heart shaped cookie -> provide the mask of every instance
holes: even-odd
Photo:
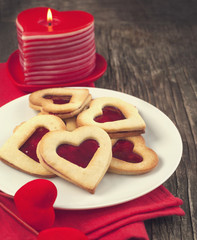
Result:
[[[38,146],[37,150],[37,154],[39,158],[41,164],[50,171],[54,172],[57,175],[83,188],[92,193],[94,193],[97,186],[105,174],[108,169],[111,159],[112,154],[111,149],[111,141],[107,133],[103,130],[97,127],[84,126],[77,129],[71,132],[65,131],[56,131],[48,133],[43,137]]]
[[[68,227],[55,227],[57,228],[52,228],[44,230],[40,232],[37,238],[37,240],[52,240],[56,239],[61,240],[88,240],[88,237],[83,233],[77,229]]]
[[[48,228],[52,226],[54,222],[55,218],[55,215],[53,205],[56,199],[57,195],[57,190],[54,184],[51,182],[47,180],[43,179],[37,179],[32,181],[31,181],[22,186],[15,194],[14,197],[14,201],[18,211],[22,219],[23,219],[30,225],[37,230],[43,230]]]
[[[150,171],[157,166],[158,162],[158,157],[156,153],[145,145],[145,141],[143,137],[141,136],[133,136],[135,137],[131,137],[116,139],[112,139],[112,160],[109,169],[110,172],[112,172],[120,174],[140,174],[145,173]]]
[[[55,116],[51,115],[39,115],[34,117],[23,123],[16,128],[15,129],[13,134],[5,143],[0,149],[0,159],[7,164],[17,169],[30,174],[38,176],[52,177],[54,174],[46,169],[40,164],[36,154],[37,145],[42,137],[49,131],[60,130],[65,130],[66,127],[63,121],[59,118]]]
[[[77,127],[76,121],[76,117],[73,117],[64,119],[62,120],[65,122],[67,131],[72,131],[76,129]]]
[[[41,111],[42,113],[49,114],[53,114],[62,118],[68,118],[76,115],[86,107],[91,100],[91,96],[88,89],[83,89],[61,88],[52,88],[50,89],[45,89],[34,92],[29,96],[29,104],[31,108]]]
[[[138,112],[137,108],[131,104],[124,101],[120,99],[111,97],[103,97],[92,100],[88,109],[80,113],[77,117],[77,125],[80,126],[88,125],[89,126],[96,126],[101,128],[105,130],[109,134],[111,138],[114,138],[130,136],[135,136],[144,133],[146,125],[144,121]]]

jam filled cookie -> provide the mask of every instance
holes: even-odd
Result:
[[[37,156],[36,151],[37,145],[41,139],[47,132],[57,130],[65,130],[66,127],[63,121],[59,118],[55,116],[51,115],[38,115],[21,124],[15,128],[13,134],[5,143],[0,149],[0,160],[13,167],[24,172],[28,173],[32,175],[50,177],[54,176],[54,174],[46,169],[41,165]]]
[[[90,192],[90,193],[94,193],[97,186],[107,171],[111,161],[112,156],[111,145],[111,141],[107,133],[103,130],[97,127],[84,126],[77,129],[71,132],[65,131],[56,131],[48,133],[43,137],[38,146],[37,150],[37,154],[39,158],[41,164],[50,171],[54,173],[60,177],[71,182],[80,187]]]
[[[62,88],[53,88],[49,89],[46,89],[37,91],[30,94],[29,99],[29,106],[35,110],[36,110],[40,111],[44,113],[56,115],[62,118],[67,118],[72,117],[76,115],[80,112],[88,105],[92,98],[90,94],[88,89],[82,89]]]
[[[77,127],[76,121],[76,117],[71,117],[73,118],[67,118],[62,120],[65,122],[67,131],[72,131],[76,129]]]
[[[157,166],[158,162],[158,157],[156,153],[145,145],[145,141],[143,137],[141,136],[135,136],[133,137],[124,138],[116,139],[112,139],[112,160],[109,169],[110,172],[112,172],[120,174],[129,174],[133,175],[145,173],[150,171]]]
[[[68,131],[72,131],[77,128],[76,117],[75,115],[74,117],[68,118],[64,118],[66,119],[62,118],[62,119],[64,122],[66,126],[66,130]],[[39,112],[38,115],[50,115],[47,113]],[[15,130],[18,126],[14,129]]]
[[[137,108],[130,104],[122,100],[117,98],[107,97],[103,97],[92,100],[88,109],[80,113],[77,117],[77,125],[80,126],[86,125],[99,127],[105,130],[109,134],[111,138],[125,137],[130,136],[134,136],[139,135],[145,132],[145,128],[146,126],[144,121],[138,112]]]
[[[57,116],[63,119],[70,118],[77,115],[86,108],[89,104],[92,98],[90,94],[89,95],[83,104],[77,109],[71,112],[63,113],[46,112],[45,112],[43,108],[41,112],[41,113],[46,114],[52,114]]]

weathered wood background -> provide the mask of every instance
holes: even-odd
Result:
[[[39,6],[46,6],[60,10],[82,10],[87,11],[93,14],[95,18],[95,28],[97,52],[103,55],[109,64],[105,75],[96,82],[96,86],[104,88],[116,90],[130,94],[140,98],[154,105],[166,114],[175,124],[181,133],[184,149],[181,163],[175,173],[163,185],[176,196],[182,198],[184,202],[183,208],[186,214],[184,217],[173,216],[146,221],[146,226],[150,239],[157,240],[165,240],[169,239],[174,240],[188,240],[197,239],[197,153],[196,148],[197,136],[196,132],[197,126],[197,103],[196,99],[197,87],[197,1],[193,0],[176,0],[172,1],[168,0],[97,0],[69,0],[65,1],[61,0],[38,1],[30,0],[0,0],[0,62],[5,62],[9,56],[17,47],[16,31],[14,22],[16,17],[19,12],[27,8]],[[173,146],[176,148],[176,141]]]

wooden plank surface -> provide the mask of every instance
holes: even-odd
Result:
[[[165,239],[177,240],[181,239],[186,240],[197,240],[197,155],[196,151],[197,137],[196,131],[197,127],[196,99],[197,91],[197,1],[191,0],[162,1],[116,0],[102,0],[98,1],[88,0],[65,1],[61,0],[53,1],[37,1],[13,0],[0,0],[0,62],[5,62],[9,56],[17,47],[17,41],[14,21],[18,13],[24,9],[31,7],[42,6],[48,6],[60,10],[71,10],[75,9],[88,11],[94,15],[95,19],[95,31],[97,52],[101,54],[106,58],[108,65],[105,75],[96,82],[97,87],[116,90],[127,93],[140,98],[152,104],[161,110],[172,120],[179,130],[182,137],[183,145],[184,146],[182,160],[176,171],[164,184],[164,185],[170,192],[184,201],[183,208],[186,214],[184,217],[173,216],[146,221],[146,226],[150,239],[157,240],[167,240]],[[176,148],[176,142],[173,147]]]

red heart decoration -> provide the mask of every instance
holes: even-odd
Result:
[[[47,180],[43,179],[37,179],[32,181],[31,181],[21,187],[15,194],[14,199],[16,207],[21,217],[21,218],[38,231],[43,230],[52,226],[54,222],[55,218],[55,215],[53,205],[57,196],[57,190],[54,184],[51,182]]]
[[[100,123],[109,122],[125,119],[125,116],[123,114],[118,108],[110,106],[106,106],[102,109],[103,113],[103,114],[98,116],[94,118],[94,122],[95,121]]]
[[[131,141],[125,140],[118,140],[114,145],[112,149],[112,156],[115,158],[126,161],[126,162],[137,163],[142,162],[143,160],[143,158],[139,155],[133,152],[134,145]]]
[[[87,236],[82,233],[82,232],[77,229],[65,227],[56,227],[58,228],[53,228],[45,230],[39,233],[37,240],[57,240],[55,239],[62,240],[88,240]]]
[[[62,157],[75,164],[81,167],[86,168],[99,146],[98,142],[92,139],[87,139],[78,146],[74,146],[69,144],[63,144],[57,147],[57,154],[61,157]]]

